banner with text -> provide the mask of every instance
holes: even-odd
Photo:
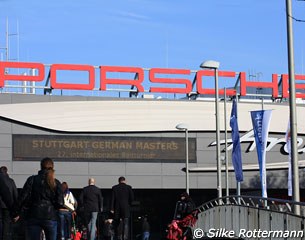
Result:
[[[254,133],[255,139],[258,158],[258,160],[260,171],[260,175],[262,190],[262,197],[267,197],[266,171],[266,149],[268,138],[268,134],[271,117],[271,110],[260,110],[256,111],[251,111],[251,115]]]
[[[232,131],[231,133],[232,137],[233,148],[232,153],[232,161],[234,168],[236,181],[238,182],[242,182],[243,180],[242,160],[240,139],[237,115],[237,103],[235,98],[232,103],[232,108],[231,113],[230,124]]]
[[[127,162],[185,162],[185,138],[159,137],[126,137],[120,136],[116,137],[112,136],[79,136],[41,135],[25,135],[13,134],[13,161],[38,161],[47,156],[56,161],[65,161],[88,162],[92,161]],[[196,138],[189,138],[189,162],[196,162]]]

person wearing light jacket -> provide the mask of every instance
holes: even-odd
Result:
[[[76,206],[77,208],[77,203],[71,191],[69,190],[67,182],[63,182],[62,185],[62,190],[64,197],[64,208],[60,208],[59,211],[59,221],[60,219],[59,227],[60,239],[62,240],[71,239],[72,218],[72,214],[75,214]]]

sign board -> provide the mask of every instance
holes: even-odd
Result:
[[[197,94],[208,95],[215,94],[215,88],[206,88],[205,79],[208,77],[214,77],[214,71],[206,70],[200,70],[196,71],[194,89],[193,88],[193,81],[191,77],[192,70],[188,69],[179,69],[157,68],[144,69],[140,67],[118,66],[98,66],[79,64],[51,64],[49,68],[50,89],[85,90],[93,90],[97,84],[100,91],[107,91],[107,85],[127,85],[137,89],[137,92],[147,92],[191,94],[194,90]],[[10,62],[0,61],[0,87],[5,87],[5,81],[13,81],[41,82],[47,77],[45,65],[41,63],[29,62]],[[246,72],[224,71],[218,71],[219,77],[239,79],[240,85],[240,96],[247,96],[247,88],[262,88],[271,89],[272,93],[272,97],[276,98],[280,96],[279,92],[283,93],[280,97],[289,98],[289,81],[288,74],[272,74],[272,81],[257,81],[247,80]],[[85,83],[80,83],[76,82],[70,83],[58,79],[59,72],[82,72],[88,75]],[[298,82],[305,80],[305,75],[295,75],[295,79],[298,80],[296,87],[297,91],[296,98],[305,98],[305,85]],[[14,73],[16,69],[36,69],[38,74],[34,76]],[[130,78],[125,77],[117,78],[113,78],[108,75],[111,73],[116,73],[131,74],[138,77]],[[226,91],[227,96],[236,96],[236,90],[232,88]],[[149,89],[144,89],[144,78],[149,78]],[[223,94],[224,89],[219,89],[219,93]],[[279,85],[282,85],[280,89]]]
[[[64,136],[58,135],[38,135],[14,134],[12,139],[13,143],[13,161],[39,161],[45,157],[49,157],[56,161],[90,162],[168,162],[172,163],[181,162],[185,162],[186,158],[185,151],[185,138],[159,137],[134,137],[94,136],[82,136],[68,135]],[[196,162],[196,138],[189,138],[189,162]]]

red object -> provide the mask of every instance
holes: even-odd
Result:
[[[74,213],[76,212],[72,213],[72,228],[71,239],[74,240],[81,240],[82,234],[78,231],[77,231],[75,223],[75,215]]]
[[[195,211],[191,214],[187,215],[184,219],[180,220],[173,220],[171,224],[169,226],[167,237],[168,240],[187,240],[187,236],[184,235],[184,230],[189,227],[193,227],[195,224],[197,220],[198,211]]]
[[[71,234],[71,239],[76,240],[81,240],[82,234],[81,233],[77,231],[75,234]]]
[[[197,85],[196,83],[197,88],[197,92],[200,94],[207,94],[214,95],[216,91],[215,90],[214,88],[207,88],[203,86],[204,84],[203,77],[212,77],[215,75],[214,71],[206,70],[199,70],[201,71],[197,71],[197,77],[196,75]],[[236,73],[231,71],[219,71],[219,77],[234,78],[236,77]],[[227,89],[226,92],[227,96],[236,96],[236,90],[232,89]],[[224,94],[224,90],[223,89],[219,89],[219,94],[222,95]]]
[[[169,226],[167,237],[167,239],[172,240],[178,240],[182,238],[182,234],[183,234],[182,230],[179,226],[179,221],[177,220],[173,220],[171,224]]]
[[[282,81],[282,93],[284,98],[288,98],[289,96],[289,76],[287,74],[283,74],[281,75]],[[298,89],[303,90],[305,89],[305,88],[304,84],[297,84],[296,82],[295,86],[296,90],[296,97],[299,98],[305,98],[305,94],[301,92],[298,92]],[[305,80],[305,76],[303,75],[295,75],[295,80]],[[277,77],[276,75],[275,77]]]
[[[32,63],[22,62],[4,62],[0,61],[0,87],[4,87],[4,85],[5,81],[9,80],[22,81],[31,81],[29,82],[38,81],[43,81],[45,76],[45,67],[43,64],[39,63],[35,63],[31,62]],[[12,74],[7,70],[11,68],[14,69],[26,68],[25,69],[29,68],[38,70],[38,75],[36,76],[26,75],[20,74],[22,75]]]
[[[186,69],[149,68],[118,66],[98,66],[78,64],[53,64],[49,66],[50,76],[50,87],[57,89],[84,90],[91,90],[97,87],[97,81],[100,80],[100,90],[107,91],[107,85],[129,85],[137,88],[137,92],[152,92],[173,93],[188,94],[194,91],[199,94],[208,95],[215,94],[215,89],[206,87],[206,78],[214,77],[215,72],[208,70],[200,70],[196,71],[196,84],[192,86],[193,82],[190,78],[193,71]],[[47,66],[41,63],[29,62],[12,62],[0,61],[0,88],[5,87],[5,81],[20,81],[37,82],[42,81],[47,77],[45,73]],[[286,98],[289,97],[289,89],[288,82],[290,77],[286,74],[272,74],[272,81],[257,81],[247,80],[246,72],[224,71],[218,71],[219,77],[223,77],[235,79],[237,77],[240,82],[240,96],[247,96],[247,88],[254,88],[271,89],[273,98],[279,97],[279,83],[282,82],[282,97]],[[85,83],[70,82],[63,82],[58,79],[58,72],[65,72],[63,71],[73,72],[78,71],[87,73],[88,77]],[[303,91],[305,87],[301,81],[305,81],[305,75],[296,75],[294,79],[298,80],[296,84],[296,98],[305,98]],[[33,69],[38,70],[36,76],[20,74],[16,73],[16,69]],[[125,77],[111,78],[112,73],[120,73],[130,75],[133,77]],[[233,89],[227,89],[227,96],[235,96],[237,91]],[[148,89],[144,89],[144,80],[148,80]],[[219,88],[219,93],[223,95],[223,90]],[[99,67],[99,78],[96,70]],[[278,80],[279,76],[281,76],[281,81]],[[149,73],[147,77],[145,71]]]
[[[173,69],[155,68],[151,68],[149,72],[149,76],[150,82],[154,83],[165,84],[170,87],[164,88],[166,87],[150,87],[150,92],[174,93],[184,93],[184,94],[188,93],[192,91],[192,85],[189,79],[177,78],[166,78],[156,77],[157,74],[162,74],[171,75],[169,74],[175,75],[179,74],[180,75],[185,75],[187,76],[191,74],[191,71],[187,69]],[[174,87],[174,86],[178,84],[182,85],[186,86],[182,88]]]
[[[85,65],[67,64],[53,64],[51,68],[50,69],[51,79],[50,77],[51,88],[58,89],[80,90],[92,90],[94,89],[95,81],[95,70],[93,66],[89,65]],[[79,71],[88,72],[88,83],[62,83],[57,80],[57,71]]]

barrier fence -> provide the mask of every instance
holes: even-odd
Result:
[[[195,236],[195,239],[216,238],[227,239],[225,238],[237,239],[305,239],[305,229],[304,225],[305,217],[305,203],[291,201],[287,201],[279,199],[248,196],[228,196],[210,201],[198,207],[199,212],[198,216],[198,220],[194,229],[197,230],[202,230],[202,234]],[[300,205],[301,211],[301,215],[296,215],[293,213],[294,205]]]

